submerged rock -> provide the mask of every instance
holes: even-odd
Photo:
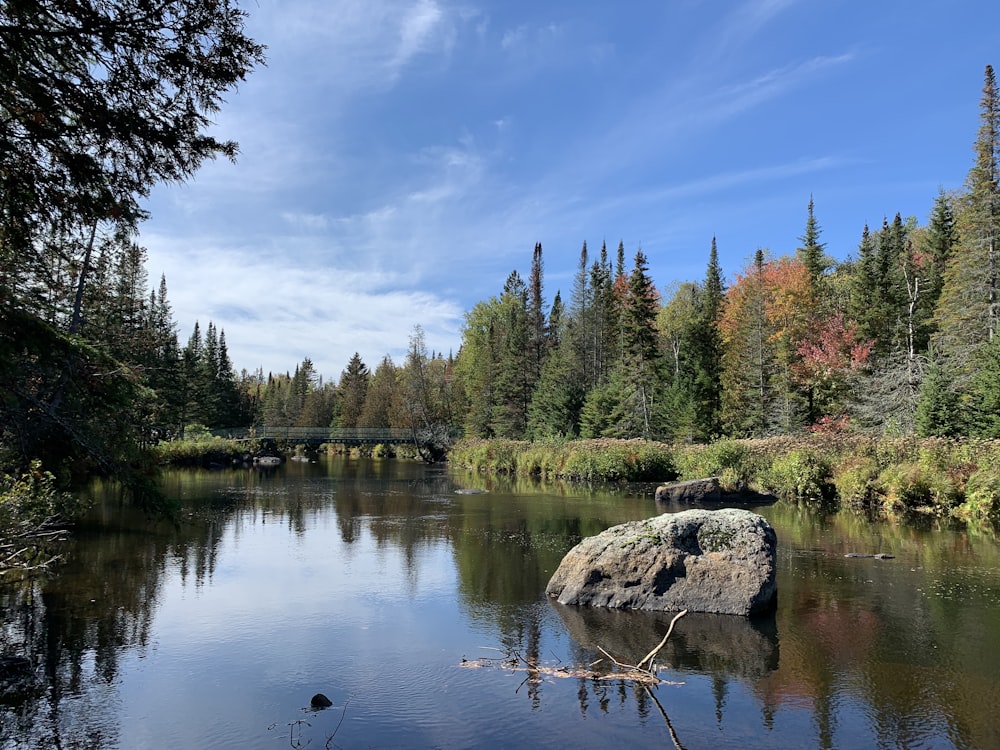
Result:
[[[743,509],[702,510],[698,509],[622,524],[582,541],[567,553],[546,587],[546,593],[561,603],[616,608],[750,615],[772,609],[776,600],[775,564],[776,534],[765,518]]]

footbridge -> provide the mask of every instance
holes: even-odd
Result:
[[[419,437],[415,431],[405,428],[342,428],[320,427],[277,427],[259,426],[252,428],[244,428],[211,430],[214,436],[238,440],[258,440],[270,442],[280,442],[297,445],[317,446],[324,443],[354,446],[368,445],[409,443],[419,445]]]

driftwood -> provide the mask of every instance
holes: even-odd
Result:
[[[677,620],[687,614],[687,609],[676,614],[671,621],[666,634],[659,644],[636,665],[627,664],[617,659],[602,648],[597,647],[615,667],[614,671],[599,671],[594,668],[605,661],[600,659],[587,665],[568,666],[549,666],[541,664],[535,659],[527,659],[517,652],[510,649],[503,657],[472,659],[463,659],[460,666],[464,668],[484,668],[489,667],[527,673],[529,679],[545,676],[560,678],[581,678],[596,681],[616,681],[623,680],[644,686],[653,686],[661,684],[681,684],[662,680],[658,675],[658,669],[654,662],[656,656],[666,644]]]
[[[665,722],[671,740],[677,750],[685,750],[666,711],[656,696],[654,689],[657,685],[680,685],[684,683],[662,680],[658,675],[658,668],[654,661],[668,640],[677,621],[688,612],[684,610],[674,616],[662,641],[635,666],[621,662],[602,648],[597,647],[615,667],[615,672],[602,672],[594,669],[604,658],[583,666],[547,666],[539,664],[535,659],[526,659],[514,650],[508,651],[503,658],[462,659],[461,666],[465,668],[481,668],[490,667],[528,673],[523,683],[538,684],[543,676],[559,678],[580,678],[595,681],[626,681],[642,688],[656,706]]]

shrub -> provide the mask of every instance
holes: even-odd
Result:
[[[702,446],[689,446],[679,451],[676,458],[677,470],[681,479],[697,479],[718,476],[723,487],[728,490],[746,489],[753,479],[751,455],[746,441],[722,440],[711,444]]]
[[[911,462],[889,466],[880,473],[879,480],[885,491],[885,510],[890,511],[924,509],[947,509],[956,504],[961,498],[961,491],[952,477],[945,471],[917,463]]]
[[[1000,470],[995,465],[981,469],[969,477],[966,487],[964,503],[958,508],[958,515],[967,519],[986,520],[1000,520]]]
[[[882,494],[882,485],[879,481],[879,468],[874,458],[863,455],[845,456],[834,468],[832,474],[832,482],[838,496],[841,500],[856,504],[869,505]]]
[[[758,481],[761,487],[782,497],[809,499],[821,499],[832,495],[831,472],[828,461],[812,450],[792,450],[782,455],[775,457],[769,467],[759,472]]]
[[[57,489],[55,478],[50,472],[42,470],[41,461],[35,460],[25,472],[18,476],[0,474],[0,576],[6,571],[17,568],[22,570],[46,566],[57,558],[44,551],[46,540],[52,530],[58,525],[75,517],[86,510],[86,504],[78,498]]]

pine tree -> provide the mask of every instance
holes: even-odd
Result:
[[[958,437],[965,431],[965,423],[958,394],[953,390],[944,368],[936,361],[932,361],[923,381],[914,421],[916,434],[920,437]]]
[[[500,358],[499,308],[501,303],[495,296],[488,300],[476,303],[466,314],[462,334],[462,342],[456,361],[456,375],[461,382],[468,402],[468,408],[465,414],[464,427],[467,437],[494,437],[494,414],[498,407],[497,375]]]
[[[958,236],[955,216],[949,196],[941,189],[932,209],[925,235],[926,239],[925,244],[928,257],[928,285],[925,304],[931,311],[935,308],[944,284],[944,276],[954,248],[958,241]]]
[[[384,428],[391,426],[390,413],[398,381],[398,369],[389,356],[385,356],[376,368],[366,393],[366,398],[357,426],[364,427]]]
[[[763,250],[757,249],[753,264],[737,275],[728,291],[726,309],[721,321],[723,352],[722,384],[723,388],[722,415],[724,433],[735,437],[758,436],[766,434],[768,406],[771,399],[770,374],[773,353],[764,344],[769,341],[770,333],[764,311],[764,290],[762,281],[764,258]]]
[[[658,313],[657,326],[667,359],[664,376],[667,393],[663,411],[663,423],[668,436],[675,441],[690,442],[700,438],[696,386],[702,343],[699,339],[701,335],[706,293],[700,285],[688,282],[679,286]]]
[[[1000,237],[1000,175],[998,171],[998,153],[1000,149],[1000,100],[993,68],[987,65],[981,103],[980,127],[974,147],[976,158],[966,180],[966,191],[956,220],[959,236],[946,268],[940,297],[935,312],[936,333],[935,344],[958,388],[963,390],[971,376],[977,350],[996,335],[999,312],[997,293],[998,275],[997,244]]]
[[[508,277],[498,305],[498,314],[494,331],[498,345],[494,385],[495,406],[491,428],[496,437],[521,438],[526,434],[528,412],[533,386],[529,369],[529,354],[530,326],[527,307],[528,290],[517,271],[513,271]]]
[[[369,382],[369,370],[362,360],[359,353],[355,352],[341,376],[339,386],[341,397],[340,417],[338,426],[348,428],[357,427],[366,401]]]
[[[620,432],[650,439],[659,428],[656,411],[660,406],[658,396],[659,368],[661,361],[656,322],[659,309],[659,296],[648,273],[648,263],[645,255],[640,248],[635,255],[633,269],[627,280],[627,294],[621,314],[623,346],[623,361],[619,371],[626,386],[624,394],[626,400],[632,402],[620,404],[622,415],[619,425]]]
[[[808,269],[813,286],[818,289],[820,279],[829,267],[829,262],[824,253],[825,243],[820,243],[819,238],[821,231],[814,214],[814,198],[810,196],[807,221],[804,234],[799,239],[802,244],[796,251],[796,256]]]
[[[237,383],[235,371],[229,356],[224,329],[220,330],[218,337],[218,348],[217,369],[214,381],[215,400],[217,404],[214,425],[220,427],[233,427],[240,426],[240,416],[245,411],[241,403],[241,393]]]
[[[528,418],[528,433],[534,439],[550,437],[572,437],[577,434],[580,414],[584,398],[582,383],[577,373],[577,361],[571,338],[563,335],[560,311],[561,303],[557,294],[550,314],[549,327],[551,347],[539,380],[532,394]]]
[[[695,405],[695,437],[700,440],[709,440],[721,433],[720,415],[721,411],[721,357],[722,349],[719,322],[724,302],[724,290],[721,269],[719,264],[716,239],[713,235],[705,279],[699,300],[699,311],[695,333],[692,340],[694,360],[693,401]]]
[[[977,437],[993,440],[1000,439],[1000,336],[996,336],[978,351],[976,359],[976,367],[970,388],[971,420],[972,434]]]
[[[528,354],[529,377],[532,385],[539,379],[546,355],[546,315],[543,294],[543,274],[542,251],[541,243],[536,243],[534,250],[528,284],[528,299],[527,310],[529,331]]]

